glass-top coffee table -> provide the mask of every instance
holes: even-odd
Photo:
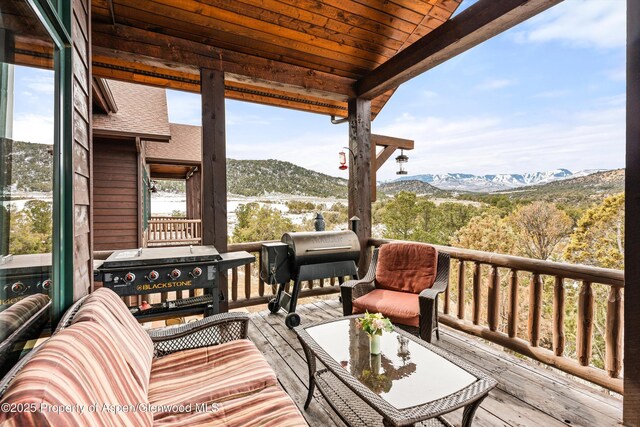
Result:
[[[462,426],[471,426],[477,407],[496,384],[495,380],[444,351],[398,328],[381,336],[381,355],[371,355],[369,349],[369,336],[355,326],[357,315],[296,327],[295,329],[306,355],[309,368],[309,390],[305,406],[305,410],[311,401],[316,383],[324,397],[345,423],[351,426],[405,426],[409,425],[432,426],[452,426],[439,415],[464,407]],[[326,368],[316,371],[316,357]]]

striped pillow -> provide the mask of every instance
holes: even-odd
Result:
[[[83,322],[71,326],[55,335],[41,346],[33,357],[16,376],[0,402],[12,404],[16,407],[36,408],[41,409],[34,412],[26,410],[11,412],[0,412],[0,424],[20,426],[63,426],[67,427],[84,426],[113,426],[117,425],[152,426],[152,413],[139,410],[128,412],[108,410],[117,407],[130,407],[148,402],[146,394],[134,378],[117,343],[105,328],[96,323]],[[52,410],[67,405],[65,412]],[[41,410],[48,406],[49,410]]]
[[[118,320],[132,335],[137,337],[140,343],[146,347],[149,352],[153,353],[153,343],[146,331],[142,327],[131,313],[125,304],[115,292],[107,288],[99,288],[87,297],[86,303],[93,303],[91,302],[101,303],[108,307],[111,312]]]
[[[101,324],[107,330],[122,352],[131,371],[139,385],[144,391],[148,392],[150,372],[153,356],[153,344],[149,345],[150,339],[147,333],[138,324],[132,325],[127,322],[122,323],[118,315],[114,313],[111,302],[96,300],[91,300],[87,297],[87,301],[82,305],[73,319],[73,324],[89,322]],[[139,335],[140,330],[144,334],[144,338]],[[134,318],[128,312],[129,317]]]

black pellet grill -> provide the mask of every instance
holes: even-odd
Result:
[[[273,313],[277,313],[281,309],[288,313],[285,319],[287,327],[292,328],[300,324],[300,317],[295,311],[301,286],[304,281],[337,277],[341,284],[345,276],[358,277],[357,266],[360,255],[360,246],[357,235],[351,231],[322,231],[320,232],[297,232],[285,233],[282,237],[280,242],[263,244],[261,250],[262,260],[261,277],[266,283],[277,286],[276,296],[268,302],[268,308]],[[293,280],[293,286],[290,293],[286,292],[286,285]]]
[[[51,253],[44,254],[12,255],[0,257],[0,306],[12,304],[29,295],[40,293],[48,295],[52,287],[51,264]]]
[[[218,286],[218,273],[225,270],[255,261],[255,257],[247,252],[220,253],[212,246],[183,246],[172,247],[146,248],[114,251],[98,270],[104,286],[113,290],[120,296],[142,295],[176,291],[178,296],[183,291],[198,289],[205,289],[205,295],[167,301],[157,304],[152,304],[150,308],[144,310],[139,307],[129,308],[137,318],[146,320],[154,318],[173,317],[202,313],[206,315],[217,314],[219,310],[219,303],[224,297]]]

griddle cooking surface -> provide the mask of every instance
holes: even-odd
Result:
[[[116,251],[106,260],[102,266],[103,269],[119,268],[126,267],[137,267],[141,266],[162,264],[167,265],[194,262],[207,262],[216,261],[221,259],[220,255],[214,246],[183,246],[181,247],[168,247],[148,248],[125,250],[120,250]]]

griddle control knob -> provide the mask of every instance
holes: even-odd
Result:
[[[202,274],[202,269],[199,267],[195,267],[190,274],[191,274],[192,277],[196,278],[201,276]]]
[[[178,279],[181,275],[181,271],[178,269],[173,269],[170,273],[169,275],[171,279]]]
[[[26,289],[25,285],[21,282],[16,282],[12,284],[11,289],[12,292],[18,294],[23,293]]]
[[[134,273],[133,273],[130,272],[125,275],[123,281],[124,279],[125,283],[130,283],[134,281],[136,277]]]
[[[48,280],[43,281],[41,285],[43,290],[49,290],[51,287],[52,281],[50,279],[46,279]]]
[[[147,279],[152,282],[158,279],[159,278],[159,274],[157,271],[153,270],[148,274]]]

